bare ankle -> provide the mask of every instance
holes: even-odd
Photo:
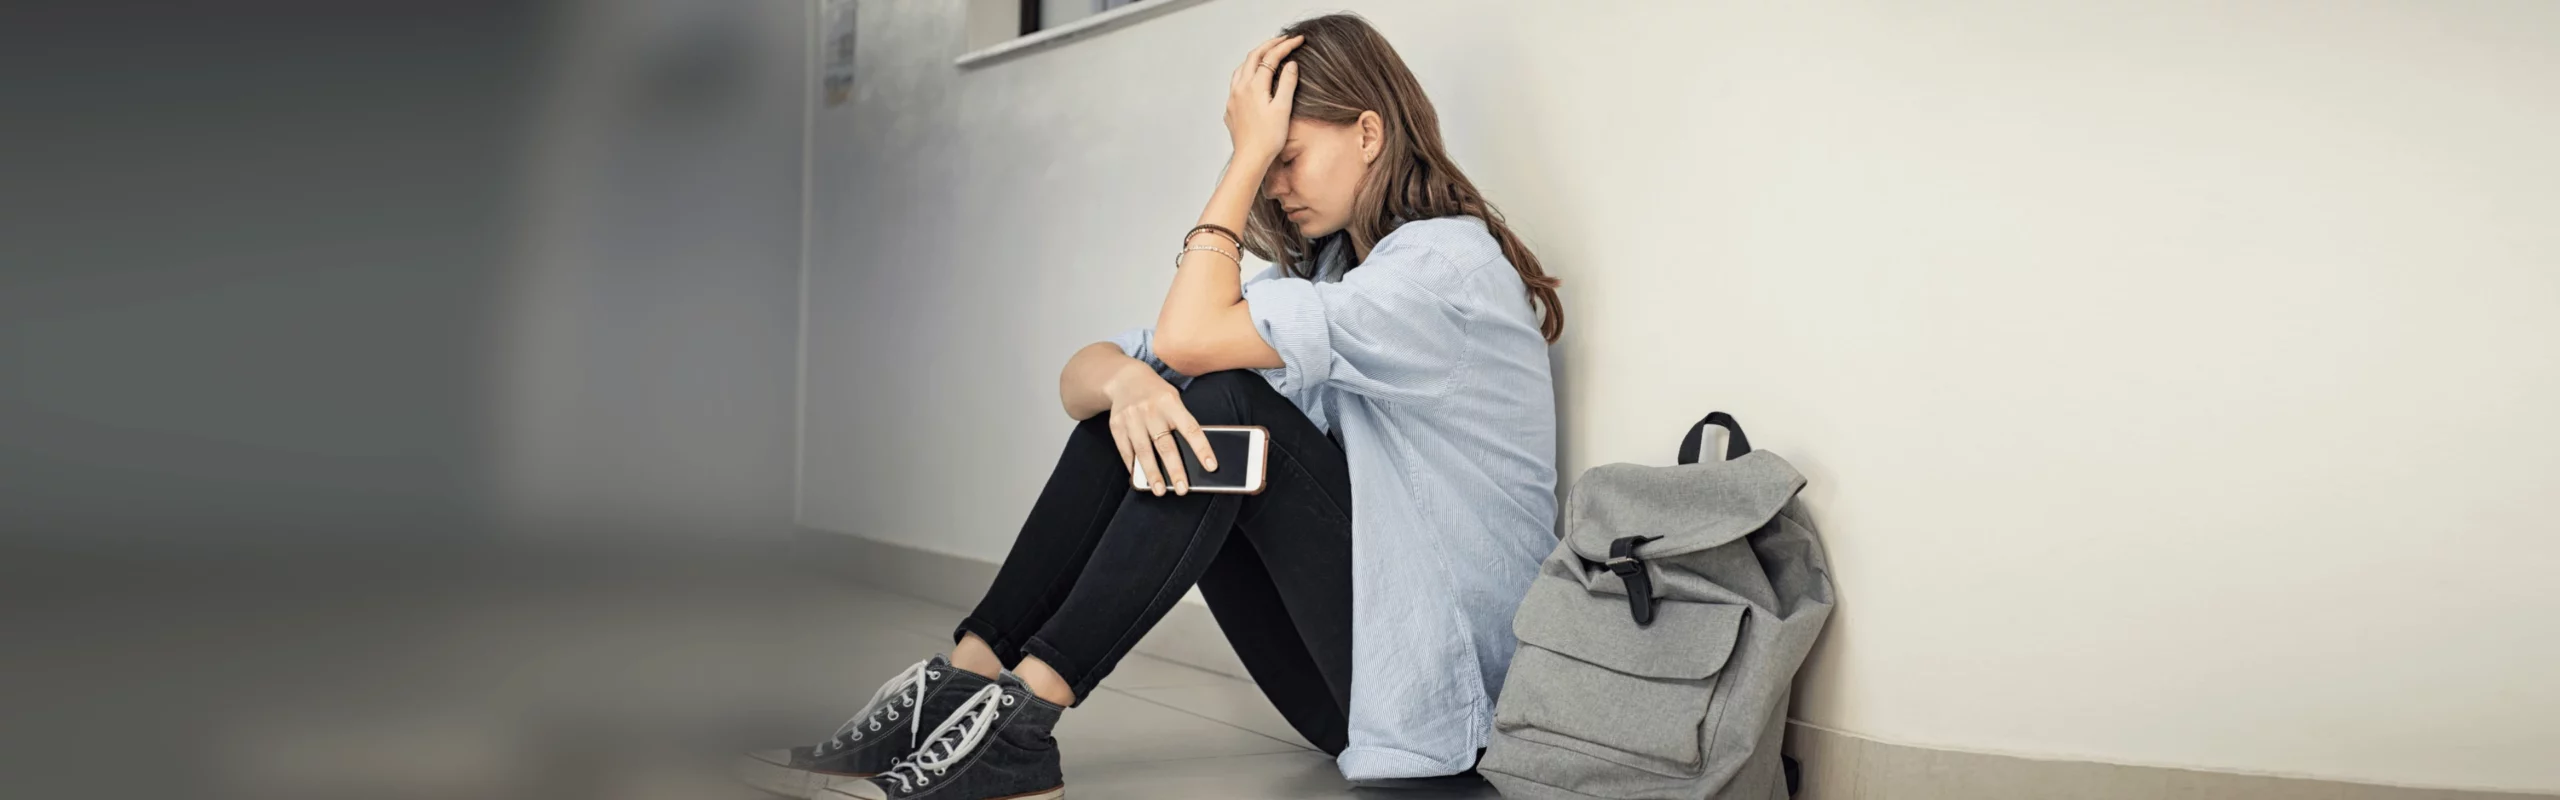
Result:
[[[974,633],[968,633],[954,647],[950,662],[954,667],[968,671],[991,680],[997,678],[1004,668],[1000,659],[987,644]]]
[[[1035,656],[1025,656],[1013,671],[1033,693],[1043,700],[1062,707],[1073,706],[1077,698],[1072,688],[1061,675]]]

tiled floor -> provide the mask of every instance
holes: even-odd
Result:
[[[1499,797],[1489,786],[1473,781],[1390,787],[1351,787],[1336,770],[1331,759],[1307,745],[1250,682],[1132,653],[1081,706],[1068,712],[1058,727],[1069,796],[1120,800],[1353,798],[1431,800]],[[845,634],[867,644],[835,673],[860,676],[842,693],[857,698],[917,658],[947,649],[947,633],[963,612],[908,597],[867,590],[849,590],[844,600],[865,610]]]

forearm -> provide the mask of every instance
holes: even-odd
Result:
[[[1241,265],[1223,253],[1235,248],[1221,236],[1203,232],[1185,244],[1216,247],[1223,252],[1184,251],[1156,327],[1159,337],[1179,341],[1192,338],[1191,334],[1207,329],[1220,313],[1241,302]],[[1258,193],[1269,159],[1251,154],[1239,154],[1229,164],[1200,217],[1201,224],[1214,224],[1233,231],[1243,230],[1248,209]]]
[[[1097,342],[1076,352],[1062,371],[1060,378],[1060,397],[1067,415],[1076,420],[1086,419],[1111,408],[1107,387],[1127,370],[1136,369],[1153,374],[1153,369],[1144,362],[1129,357],[1111,342]]]
[[[1184,369],[1178,362],[1192,356],[1252,349],[1261,342],[1243,318],[1241,262],[1228,256],[1235,244],[1213,233],[1198,234],[1185,246],[1217,247],[1220,252],[1184,250],[1155,329],[1158,356],[1177,369]],[[1240,152],[1229,164],[1200,217],[1201,222],[1239,231],[1244,227],[1246,216],[1259,191],[1271,157]],[[1271,363],[1256,363],[1249,366],[1277,367],[1276,359]],[[1248,336],[1253,342],[1221,340]]]
[[[1260,194],[1264,178],[1276,154],[1256,153],[1232,153],[1229,162],[1222,171],[1220,180],[1198,220],[1201,225],[1215,224],[1231,231],[1244,231],[1251,205]],[[1214,259],[1216,254],[1200,254]]]

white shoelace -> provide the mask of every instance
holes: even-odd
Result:
[[[881,729],[880,719],[872,719],[885,713],[887,721],[894,722],[900,719],[899,706],[909,707],[911,747],[918,738],[922,715],[920,705],[928,681],[939,679],[941,670],[930,668],[931,659],[919,661],[882,685],[855,715],[840,726],[815,751],[823,755],[830,749],[848,749],[851,741],[863,739],[866,722],[868,730],[875,732]]]
[[[974,751],[1000,716],[1000,709],[1014,704],[1014,696],[1004,693],[1001,685],[989,684],[972,695],[927,737],[927,743],[913,754],[897,762],[878,778],[896,780],[902,794],[930,784],[932,777],[940,775]]]

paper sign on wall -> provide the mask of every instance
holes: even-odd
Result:
[[[853,84],[856,9],[854,0],[821,0],[821,11],[824,36],[824,84],[825,104],[830,107],[840,106],[848,102]]]

